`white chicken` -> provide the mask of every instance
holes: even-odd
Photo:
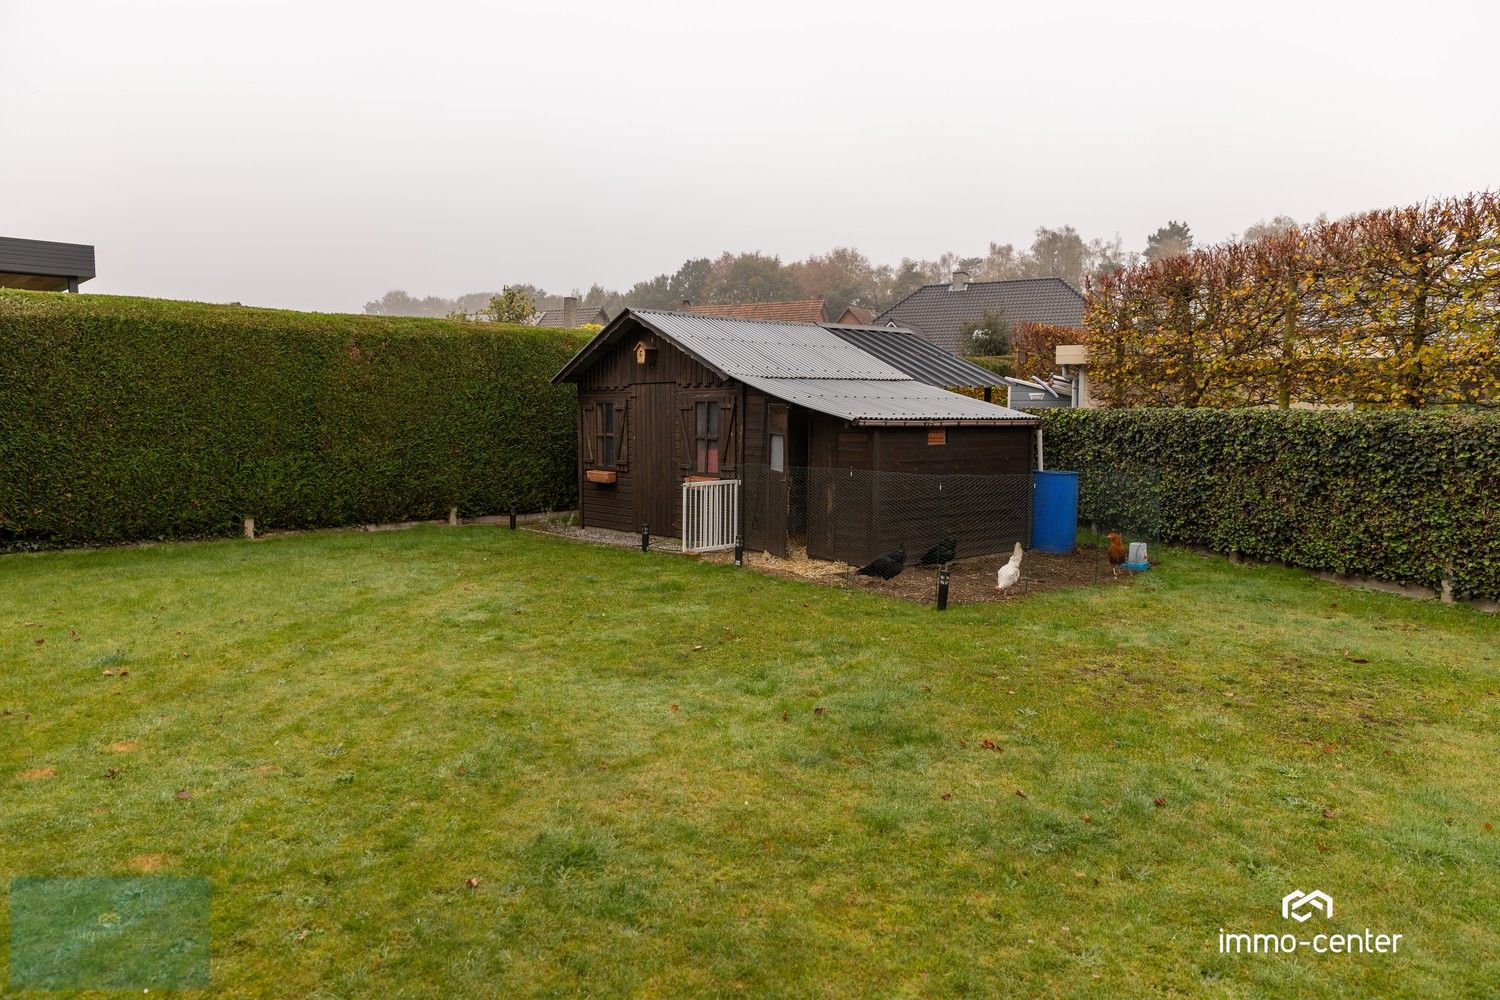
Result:
[[[997,585],[996,590],[1003,592],[1020,580],[1023,552],[1021,544],[1017,542],[1010,558],[997,572]]]

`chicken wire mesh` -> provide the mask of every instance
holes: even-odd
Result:
[[[1029,547],[1033,509],[1031,475],[916,474],[847,469],[797,467],[778,471],[761,464],[743,468],[745,546],[783,556],[803,549],[809,559],[831,560],[859,566],[898,551],[910,565],[925,561],[932,564],[1010,551],[1017,542]]]
[[[1107,463],[1094,463],[1079,470],[1079,526],[1100,535],[1118,531],[1126,541],[1147,542],[1152,549],[1164,538],[1162,478],[1159,468],[1147,464],[1122,461]]]

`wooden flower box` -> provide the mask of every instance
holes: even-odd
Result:
[[[614,485],[617,481],[617,474],[614,470],[598,469],[585,470],[585,477],[588,482],[603,485]]]

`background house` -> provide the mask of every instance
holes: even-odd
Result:
[[[578,385],[580,519],[584,526],[676,536],[682,531],[684,485],[733,479],[744,487],[719,509],[743,527],[745,546],[785,555],[794,544],[805,544],[808,556],[859,563],[902,546],[913,560],[941,539],[952,538],[961,557],[1007,550],[1029,533],[1031,448],[1036,418],[932,385],[990,375],[901,331],[876,331],[628,309],[591,340],[553,379]],[[906,337],[922,348],[905,352],[890,341]],[[900,366],[881,359],[876,350],[903,361]]]
[[[46,241],[0,237],[0,286],[35,290],[77,292],[79,284],[96,276],[94,246]]]
[[[608,323],[609,317],[603,308],[581,308],[576,297],[565,297],[561,308],[540,309],[532,319],[531,325],[552,328],[576,328],[584,324],[603,325]]]
[[[966,272],[955,271],[949,283],[922,286],[876,317],[875,324],[905,327],[947,351],[960,355],[973,353],[963,341],[962,325],[984,319],[986,313],[999,313],[1012,327],[1026,322],[1071,327],[1082,327],[1085,301],[1083,295],[1065,280],[1055,277],[972,282]]]
[[[837,319],[837,323],[845,325],[868,325],[872,323],[876,315],[875,310],[851,305],[847,307]]]

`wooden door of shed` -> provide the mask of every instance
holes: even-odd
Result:
[[[672,536],[678,531],[675,519],[680,484],[675,462],[673,383],[662,382],[637,384],[632,451],[638,468],[637,504],[637,521],[648,526],[653,535]]]
[[[790,489],[787,471],[788,447],[788,405],[784,403],[772,403],[767,407],[765,432],[766,439],[763,451],[767,462],[766,506],[763,530],[765,551],[784,558],[789,554],[788,523],[789,519]],[[772,452],[771,439],[774,435],[781,437],[780,468],[775,463],[776,458]]]

